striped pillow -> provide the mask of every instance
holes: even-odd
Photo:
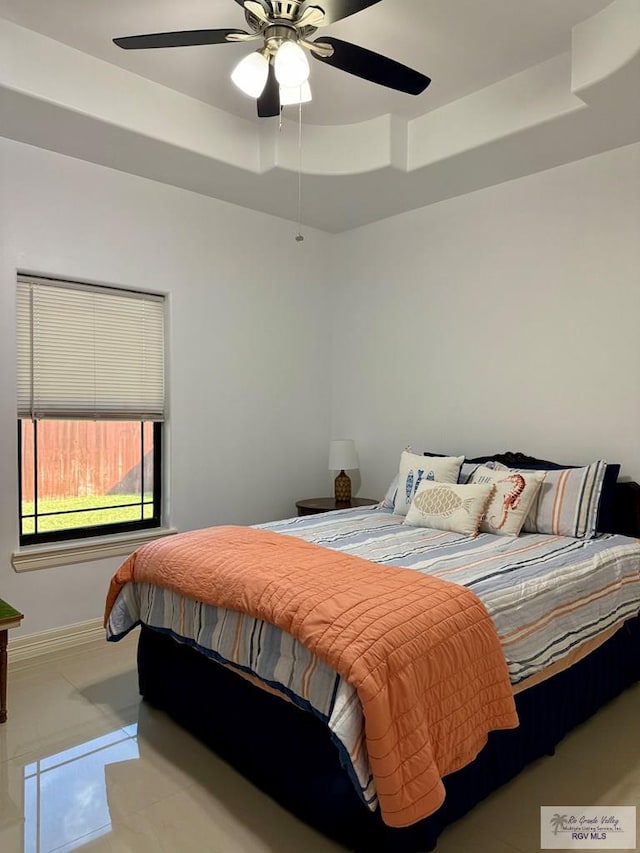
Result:
[[[474,474],[478,468],[483,467],[491,469],[494,469],[495,464],[492,460],[485,463],[471,463],[465,462],[461,465],[458,481],[461,484],[469,484],[471,481]]]
[[[534,500],[524,523],[523,531],[589,539],[595,536],[600,501],[607,464],[604,460],[599,460],[585,467],[550,470],[544,472],[544,480]]]
[[[385,495],[382,502],[382,507],[393,509],[398,486],[399,473],[395,475],[386,491]]]

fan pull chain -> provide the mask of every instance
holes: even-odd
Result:
[[[298,215],[297,219],[298,227],[298,231],[295,238],[296,242],[303,242],[305,238],[301,232],[301,213],[302,191],[302,103],[299,103],[298,130],[298,207],[297,211]]]

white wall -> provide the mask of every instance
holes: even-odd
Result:
[[[631,146],[445,202],[335,237],[308,230],[305,244],[294,242],[295,225],[154,182],[0,139],[0,594],[25,612],[24,634],[100,616],[108,580],[120,561],[116,559],[15,574],[8,559],[17,542],[14,299],[16,269],[159,290],[170,298],[170,519],[180,530],[221,523],[249,523],[293,514],[296,498],[330,493],[326,457],[328,436],[356,438],[362,469],[353,481],[361,496],[380,497],[394,472],[401,447],[472,454],[512,448],[577,464],[600,456],[623,463],[623,473],[640,480],[640,239],[640,145]]]
[[[418,210],[338,236],[331,245],[340,271],[334,306],[336,349],[333,373],[333,433],[356,437],[360,456],[363,496],[380,497],[393,474],[401,448],[410,443],[415,450],[474,455],[511,449],[579,465],[601,457],[622,463],[624,474],[640,480],[640,145],[636,144]]]
[[[107,585],[120,560],[113,559],[17,574],[10,565],[10,553],[18,546],[17,515],[14,294],[16,269],[164,292],[169,298],[170,477],[167,483],[170,522],[182,530],[223,523],[251,523],[295,514],[295,500],[328,491],[326,460],[330,425],[329,304],[326,282],[319,272],[327,255],[328,235],[308,229],[306,242],[296,244],[294,224],[184,191],[10,141],[0,139],[0,595],[25,613],[22,632],[30,633],[96,618],[102,613]]]

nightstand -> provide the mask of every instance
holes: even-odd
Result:
[[[344,509],[371,506],[377,505],[380,501],[363,498],[353,498],[347,503],[336,502],[335,497],[326,497],[324,498],[318,498],[306,499],[296,502],[296,506],[298,511],[298,516],[312,515],[340,509]]]
[[[4,723],[7,718],[7,654],[8,630],[19,626],[23,616],[20,612],[16,610],[0,598],[0,723]]]

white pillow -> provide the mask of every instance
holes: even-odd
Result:
[[[403,450],[400,460],[397,491],[394,503],[394,513],[400,515],[406,515],[415,494],[421,482],[426,481],[444,482],[456,484],[461,466],[464,460],[464,456],[454,457],[438,457],[418,455]]]
[[[533,502],[544,478],[544,472],[534,471],[492,470],[486,467],[479,467],[472,476],[472,483],[495,485],[495,491],[488,505],[485,517],[480,526],[480,531],[500,535],[518,536]]]
[[[398,486],[398,474],[395,474],[386,492],[382,502],[382,507],[393,509],[395,501],[395,497],[397,492]]]
[[[417,491],[404,521],[405,525],[424,527],[460,533],[474,538],[478,533],[483,516],[495,490],[495,486],[488,484],[453,484],[422,481]]]
[[[471,482],[474,472],[479,468],[483,466],[492,469],[497,465],[494,461],[491,460],[485,463],[480,463],[464,462],[461,467],[458,480],[460,484],[466,484]]]
[[[396,473],[390,483],[385,493],[382,503],[383,508],[393,509],[398,486],[399,475]],[[464,462],[460,468],[459,477],[459,483],[464,484],[468,483],[476,469],[481,467],[482,463],[468,463]],[[496,463],[491,461],[484,463],[486,467],[493,468]]]

